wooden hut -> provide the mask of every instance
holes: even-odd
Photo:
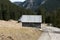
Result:
[[[42,20],[42,16],[40,15],[22,15],[22,17],[18,20],[22,22],[22,26],[34,27],[41,27]]]

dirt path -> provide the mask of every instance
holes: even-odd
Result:
[[[60,29],[58,28],[53,27],[49,26],[47,27],[42,27],[43,32],[41,36],[40,36],[38,40],[60,40]]]
[[[49,35],[48,37],[47,33],[44,33],[43,31],[43,33],[39,39],[37,40],[49,40]]]

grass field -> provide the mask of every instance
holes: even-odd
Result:
[[[21,23],[17,23],[17,21],[4,21],[0,20],[0,40],[37,40],[41,34],[41,30],[40,32],[37,28],[27,27],[23,27],[22,28]]]

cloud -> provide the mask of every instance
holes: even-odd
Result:
[[[24,0],[9,0],[12,2],[20,2],[18,1],[22,2],[26,0]]]

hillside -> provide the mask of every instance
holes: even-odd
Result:
[[[26,10],[25,8],[21,7],[18,6],[12,3],[8,0],[1,0],[3,1],[0,0],[0,20],[7,20],[12,19],[17,20],[22,16],[20,15],[27,14],[25,15],[30,14],[35,14],[30,10]]]
[[[42,15],[43,17],[43,22],[47,23],[49,23],[47,24],[52,23],[54,27],[59,27],[60,29],[60,0],[46,0],[45,3],[44,3],[41,5],[40,6],[37,10],[38,14]]]
[[[50,11],[55,10],[58,8],[60,8],[60,0],[48,0],[41,6],[43,6],[48,10]]]

